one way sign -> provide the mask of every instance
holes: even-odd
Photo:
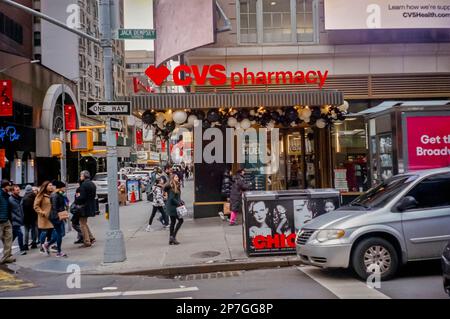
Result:
[[[95,102],[87,101],[87,115],[105,116],[112,115],[131,115],[131,102],[127,101],[115,102],[107,102],[105,101]]]

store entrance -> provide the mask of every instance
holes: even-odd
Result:
[[[309,127],[304,127],[293,129],[284,129],[280,130],[280,164],[279,171],[272,176],[272,190],[299,189],[314,188],[318,187],[316,180],[318,175],[318,165],[315,145],[318,141],[313,129]]]

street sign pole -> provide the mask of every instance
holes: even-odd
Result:
[[[109,220],[109,229],[106,234],[106,238],[104,254],[104,263],[123,262],[126,258],[124,237],[120,228],[117,181],[117,143],[115,135],[111,128],[109,119],[106,123],[107,147],[107,165]],[[113,100],[113,59],[110,4],[110,0],[99,0],[100,13],[99,17],[101,38],[101,46],[103,50],[105,90],[105,98],[108,102]]]

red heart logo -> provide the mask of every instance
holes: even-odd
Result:
[[[145,73],[156,85],[161,86],[161,85],[170,73],[170,71],[165,65],[161,65],[157,69],[153,64],[146,69]]]

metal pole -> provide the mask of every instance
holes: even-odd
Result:
[[[65,93],[64,80],[62,83],[62,96],[61,100],[62,110],[62,119],[63,123],[61,141],[62,139],[62,147],[61,166],[61,181],[65,183],[67,178],[66,161],[67,156],[66,153],[66,129],[65,108]]]
[[[106,234],[106,238],[104,254],[104,263],[123,262],[126,258],[125,245],[122,231],[120,230],[119,219],[118,194],[117,183],[118,178],[117,171],[117,143],[115,135],[110,126],[109,118],[106,122],[107,146],[107,155],[108,191],[109,219],[109,230]],[[104,78],[105,98],[108,102],[113,100],[113,63],[112,40],[111,20],[110,9],[110,0],[99,0],[99,16],[101,39],[101,45],[103,53],[104,67]]]

